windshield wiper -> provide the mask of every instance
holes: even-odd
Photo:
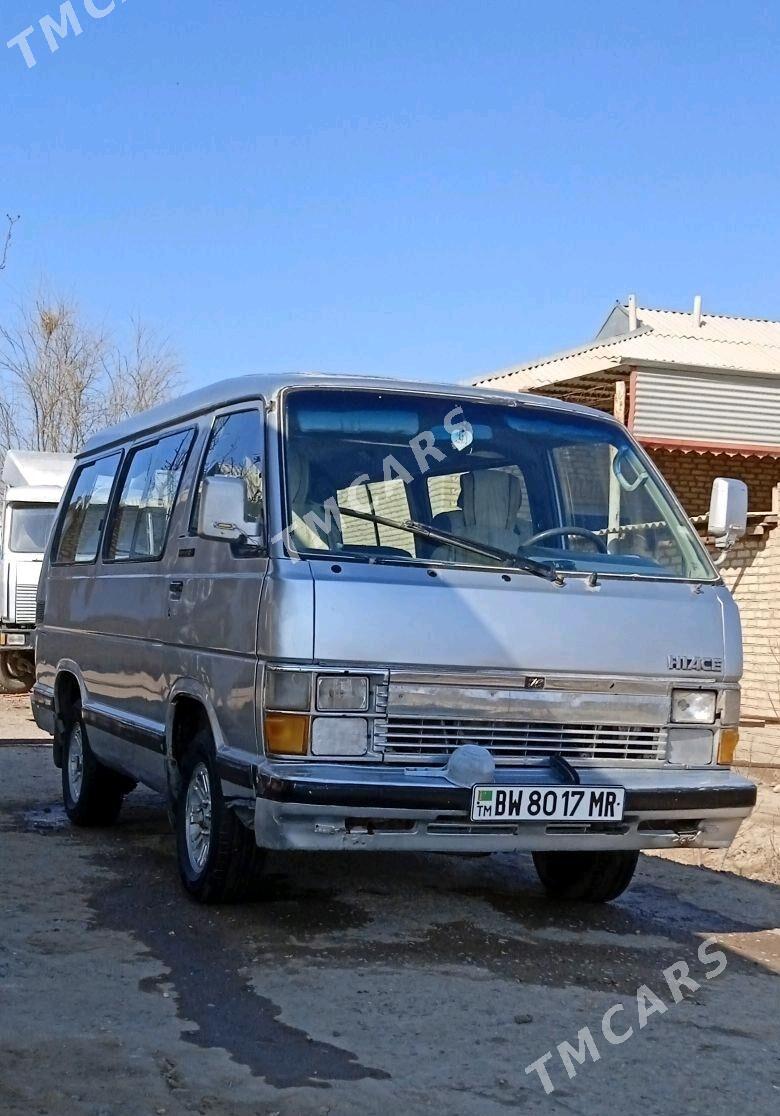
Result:
[[[494,559],[506,566],[513,567],[543,578],[557,585],[565,584],[563,576],[550,564],[543,563],[485,544],[479,543],[421,523],[411,519],[400,521],[393,520],[378,514],[362,512],[349,508],[339,507],[339,514],[386,526],[390,528],[411,533],[427,540],[450,544],[469,552]]]

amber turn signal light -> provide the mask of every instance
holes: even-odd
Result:
[[[307,715],[274,712],[266,714],[264,721],[266,751],[270,754],[281,755],[304,755],[308,754],[309,732],[309,719]]]
[[[718,764],[725,765],[731,765],[734,759],[734,755],[739,741],[739,730],[736,728],[721,729],[718,750]]]

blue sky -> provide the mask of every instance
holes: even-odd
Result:
[[[451,0],[273,0],[127,0],[99,22],[84,13],[84,0],[72,0],[84,30],[51,54],[37,21],[59,10],[59,0],[5,0],[0,11],[0,211],[21,212],[7,272],[0,279],[0,315],[42,280],[75,296],[90,319],[114,327],[134,311],[171,337],[194,384],[245,371],[309,369],[459,379],[589,339],[616,298],[635,290],[641,303],[686,308],[701,291],[706,311],[780,318],[779,15],[775,5],[722,3],[539,3]],[[28,70],[19,50],[2,45],[30,24],[37,65]]]

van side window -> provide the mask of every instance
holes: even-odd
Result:
[[[130,455],[119,499],[111,520],[108,550],[106,556],[108,560],[151,560],[159,558],[163,552],[171,516],[194,433],[188,430],[169,435],[135,450]]]
[[[246,522],[258,523],[262,522],[263,504],[262,470],[263,466],[263,429],[261,415],[258,410],[252,409],[219,416],[214,423],[193,504],[190,525],[192,532],[197,529],[198,510],[203,480],[208,477],[221,476],[241,477],[244,481],[246,494],[245,516]]]
[[[99,460],[79,467],[63,518],[54,562],[61,564],[93,562],[97,555],[108,502],[121,455],[117,453]]]

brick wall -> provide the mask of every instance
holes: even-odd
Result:
[[[738,604],[742,621],[744,650],[744,671],[742,689],[742,718],[780,721],[780,527],[771,527],[758,536],[752,534],[742,540],[730,551],[721,571]]]
[[[748,458],[711,453],[702,454],[663,450],[648,450],[649,454],[676,492],[690,516],[708,512],[713,479],[720,476],[730,477],[742,480],[748,485],[750,511],[767,512],[772,509],[772,490],[780,481],[780,460],[771,458],[760,459]]]
[[[743,719],[773,722],[780,721],[780,527],[760,528],[754,518],[748,535],[730,551],[721,571],[739,606],[743,629],[744,667],[742,698]],[[678,451],[654,450],[649,453],[679,497],[689,515],[694,516],[708,511],[712,481],[718,476],[736,477],[748,485],[750,511],[771,513],[780,495],[772,492],[780,482],[780,461],[773,459],[742,458],[716,454],[684,454]]]

